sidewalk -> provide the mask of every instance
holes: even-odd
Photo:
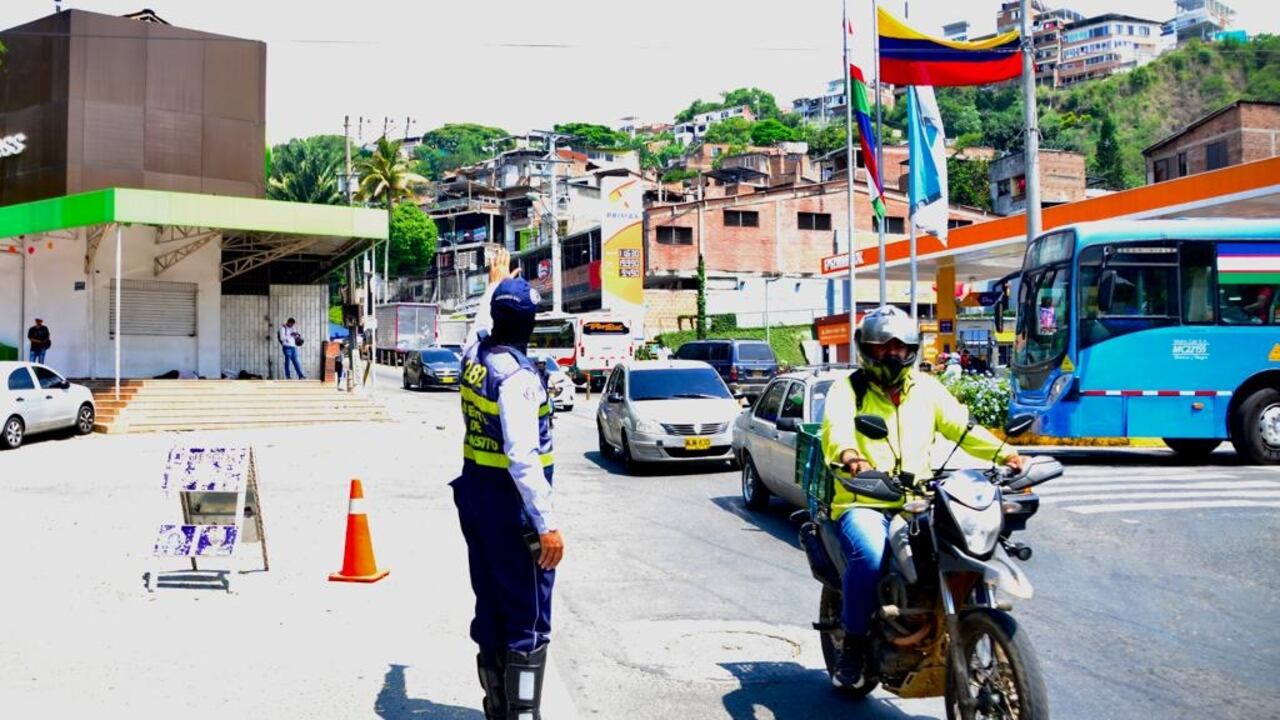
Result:
[[[0,560],[5,588],[0,633],[0,706],[14,717],[125,716],[144,718],[181,714],[185,717],[481,718],[474,648],[467,636],[472,601],[465,552],[447,484],[460,467],[455,417],[446,418],[451,430],[437,430],[440,418],[421,417],[392,424],[317,427],[256,431],[72,438],[33,442],[17,452],[0,453],[0,506],[8,512],[0,527]],[[143,582],[156,529],[161,467],[170,446],[247,444],[256,448],[271,570],[234,576],[234,591],[165,588],[148,595]],[[326,576],[341,567],[348,486],[351,477],[363,478],[377,561],[391,576],[373,585],[329,583]],[[578,717],[559,673],[554,642],[544,692],[544,715],[555,720]],[[248,558],[256,557],[257,545],[245,545]],[[187,569],[180,559],[167,568]]]

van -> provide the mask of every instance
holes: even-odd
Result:
[[[744,395],[751,399],[757,397],[764,387],[778,372],[778,362],[770,346],[763,341],[743,340],[698,340],[686,343],[679,348],[675,354],[676,359],[696,360],[708,363],[718,372],[735,395]]]

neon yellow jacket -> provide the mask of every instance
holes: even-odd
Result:
[[[886,392],[877,383],[870,383],[859,412],[851,383],[845,378],[832,383],[827,396],[821,436],[824,456],[828,463],[839,464],[844,450],[853,449],[880,471],[893,471],[895,461],[889,445],[900,454],[904,470],[920,478],[932,477],[932,452],[937,433],[953,443],[964,433],[970,413],[937,379],[912,368],[905,379],[899,407],[895,407]],[[832,519],[838,518],[849,506],[894,508],[902,506],[906,500],[887,502],[857,496],[836,482],[832,507]],[[976,425],[968,434],[961,446],[963,450],[980,459],[990,459],[1001,444],[986,428]],[[872,440],[855,432],[854,418],[858,412],[877,415],[884,419],[890,433],[885,440]],[[1017,452],[1006,445],[996,461],[1002,463]]]

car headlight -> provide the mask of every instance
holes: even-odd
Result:
[[[634,426],[636,432],[648,434],[666,434],[661,424],[655,421],[642,419],[636,419]]]
[[[974,555],[985,555],[993,550],[1002,526],[1002,509],[1000,503],[992,503],[982,510],[974,510],[955,501],[947,504],[964,538],[968,551]]]
[[[1051,404],[1055,402],[1070,388],[1074,378],[1072,374],[1067,373],[1059,376],[1052,385],[1048,397],[1048,402]]]

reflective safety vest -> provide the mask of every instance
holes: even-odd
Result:
[[[510,461],[505,452],[505,441],[499,409],[499,388],[505,380],[521,370],[529,371],[536,379],[538,370],[522,352],[508,346],[494,345],[482,341],[469,350],[464,360],[461,391],[461,402],[465,431],[463,449],[464,464],[463,476],[500,473],[507,478]],[[551,423],[551,400],[544,387],[538,408],[539,434],[539,451],[545,476],[550,483],[553,471]]]

